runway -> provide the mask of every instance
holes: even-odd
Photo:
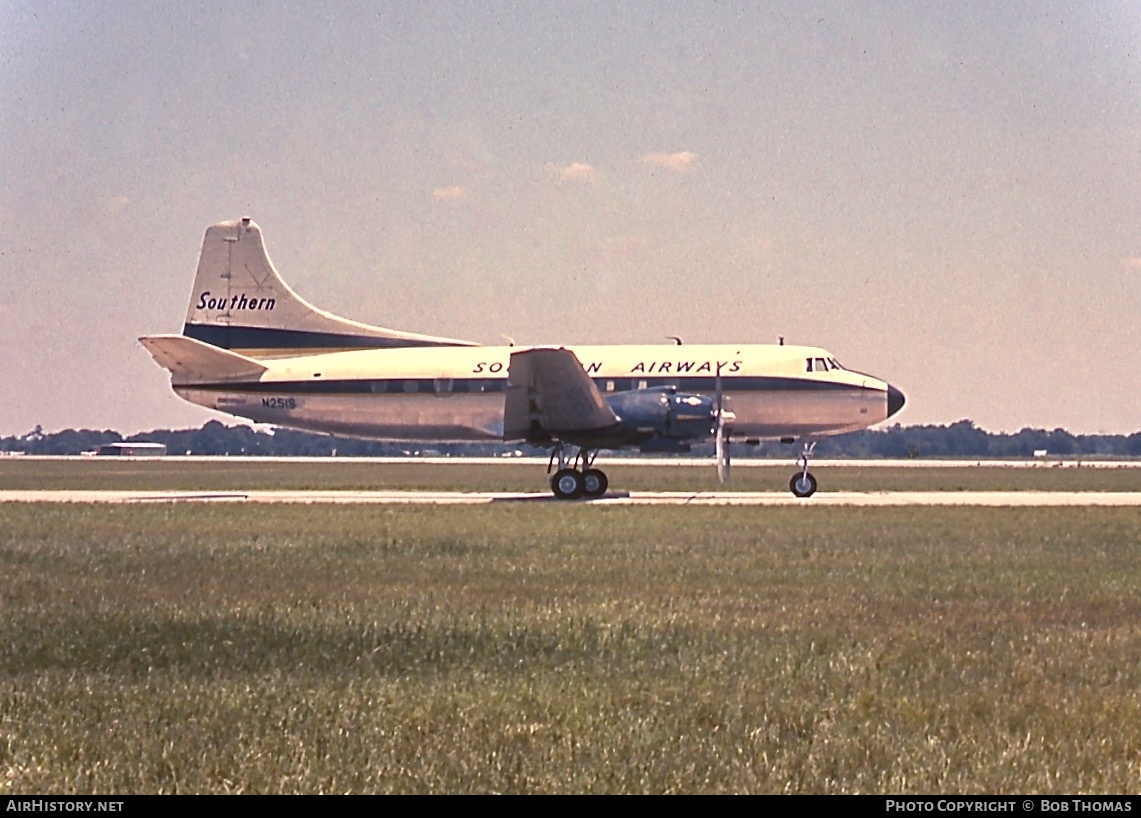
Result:
[[[161,457],[66,455],[13,455],[0,452],[0,462],[71,461],[142,464],[151,463],[263,463],[274,464],[295,463],[311,465],[317,463],[400,465],[406,464],[449,466],[472,465],[493,466],[526,464],[546,467],[547,456],[454,457],[444,456],[354,457],[282,456],[244,455],[240,456],[168,455]],[[1127,460],[1108,460],[1089,457],[1068,456],[1062,457],[995,459],[812,459],[813,468],[901,468],[918,469],[941,468],[1088,469],[1141,469],[1141,459]],[[653,457],[607,457],[608,467],[710,467],[712,458],[669,456]],[[790,452],[787,457],[777,458],[734,457],[733,468],[785,468],[796,460],[795,452]]]
[[[39,491],[0,491],[0,502],[135,504],[175,503],[358,504],[427,505],[545,504],[564,506],[615,506],[638,505],[676,506],[795,506],[804,508],[842,506],[851,507],[927,506],[1048,507],[1102,506],[1141,507],[1141,492],[1044,492],[1028,491],[1004,492],[820,492],[808,499],[797,498],[786,492],[614,492],[593,500],[558,501],[548,492],[524,493],[512,492],[338,491],[99,491],[43,490]]]

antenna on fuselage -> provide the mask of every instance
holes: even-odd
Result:
[[[675,344],[679,346],[684,344],[682,338],[678,336],[668,335],[666,338],[674,341]]]

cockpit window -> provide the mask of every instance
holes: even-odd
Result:
[[[830,358],[816,357],[816,358],[806,358],[806,372],[826,372],[832,370],[842,370],[843,368],[835,358]]]

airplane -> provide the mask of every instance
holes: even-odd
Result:
[[[553,346],[485,346],[460,340],[397,331],[348,320],[312,306],[286,284],[269,259],[260,228],[248,218],[211,225],[206,231],[182,334],[147,335],[139,339],[158,364],[170,371],[173,391],[188,402],[264,424],[385,441],[519,441],[550,450],[547,472],[556,499],[600,498],[609,488],[608,476],[593,464],[600,450],[635,448],[643,452],[676,453],[713,439],[719,479],[729,481],[731,438],[743,439],[751,446],[768,439],[804,444],[789,489],[798,497],[811,497],[818,485],[808,466],[817,439],[865,428],[898,414],[906,401],[902,391],[884,381],[842,366],[831,353],[816,347],[778,344],[685,345],[677,337],[669,345]]]

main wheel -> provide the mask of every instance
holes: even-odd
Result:
[[[603,471],[596,469],[587,469],[583,475],[583,494],[588,497],[599,497],[606,493],[608,486],[608,479]]]
[[[812,496],[817,489],[817,479],[810,473],[802,473],[798,472],[790,479],[789,486],[793,494],[798,497],[804,498]]]
[[[584,491],[584,479],[582,474],[574,469],[567,468],[559,470],[550,480],[552,490],[556,498],[562,500],[582,498]]]

